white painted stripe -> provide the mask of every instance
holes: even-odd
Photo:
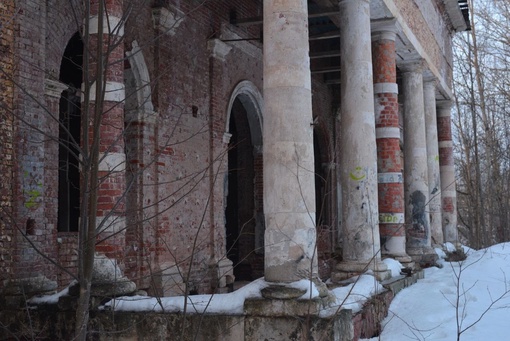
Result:
[[[398,85],[395,83],[377,83],[375,84],[374,85],[374,94],[387,93],[398,94]]]
[[[99,171],[118,172],[124,171],[126,167],[126,155],[123,153],[109,153],[105,154],[101,152],[99,156],[100,162],[98,168]]]
[[[124,36],[124,23],[121,18],[110,15],[103,17],[103,30],[105,34],[114,34],[118,36]],[[99,18],[98,15],[89,17],[89,34],[98,34]]]
[[[104,100],[106,101],[119,102],[123,102],[125,99],[125,89],[123,83],[115,82],[106,82],[106,87],[104,96]],[[90,101],[96,101],[96,83],[94,82],[90,88]],[[84,101],[83,93],[84,89],[84,84],[82,84],[82,95],[81,100]]]
[[[456,191],[451,189],[447,190],[443,190],[441,191],[441,195],[443,198],[448,197],[456,197]],[[451,187],[453,187],[452,185]]]
[[[453,148],[453,142],[452,140],[449,140],[445,141],[439,141],[438,143],[438,147],[441,148]]]
[[[385,173],[378,173],[378,183],[403,183],[403,176],[401,172],[389,172]]]
[[[394,127],[378,127],[380,128],[376,128],[376,139],[385,138],[393,138],[400,139],[400,128]]]
[[[455,179],[455,166],[453,165],[440,165],[440,171],[441,175],[450,175],[452,179]]]

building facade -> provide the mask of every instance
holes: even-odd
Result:
[[[0,170],[4,178],[0,185],[0,288],[6,294],[37,293],[66,287],[78,270],[81,222],[84,193],[84,171],[94,146],[98,154],[96,229],[96,251],[116,263],[128,278],[153,295],[222,292],[235,281],[248,281],[264,276],[269,282],[286,283],[310,276],[338,281],[371,268],[381,280],[389,275],[381,258],[392,257],[411,267],[435,263],[432,245],[457,241],[455,183],[450,119],[453,34],[470,28],[462,0],[322,0],[106,1],[103,8],[95,1],[23,1],[9,0],[0,5]],[[102,117],[99,127],[89,126],[94,113]],[[94,134],[100,138],[96,147],[91,144]]]

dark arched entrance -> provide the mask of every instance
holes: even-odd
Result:
[[[249,281],[263,276],[263,227],[262,186],[262,155],[261,146],[256,143],[261,141],[261,134],[260,123],[256,114],[251,99],[246,94],[240,94],[234,100],[231,107],[228,130],[231,135],[228,152],[228,188],[225,213],[226,219],[226,234],[227,256],[233,263],[236,280],[243,281]]]

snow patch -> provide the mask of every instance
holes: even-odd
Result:
[[[391,277],[396,277],[401,275],[401,270],[403,267],[403,265],[398,261],[394,259],[389,258],[385,258],[383,261],[391,272]]]

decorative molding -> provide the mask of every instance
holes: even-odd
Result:
[[[241,36],[232,29],[236,28],[229,25],[223,25],[221,31],[220,39],[223,41],[226,40],[235,40],[235,42],[227,43],[232,46],[236,49],[239,50],[249,56],[262,61],[262,48],[250,42],[242,39],[246,37]]]
[[[174,6],[171,6],[170,10],[164,7],[158,8],[153,8],[152,13],[153,24],[154,28],[165,34],[172,36],[176,33],[178,27],[183,23],[185,18],[185,14]]]
[[[232,47],[218,39],[211,39],[207,41],[207,46],[210,53],[213,57],[218,59],[224,62],[226,57],[229,53],[231,51]]]
[[[68,89],[68,85],[65,84],[58,81],[53,80],[49,79],[45,79],[45,95],[56,98],[60,98],[62,94],[62,92]]]
[[[154,112],[154,107],[152,101],[152,91],[149,71],[141,49],[135,39],[132,43],[132,50],[126,51],[126,55],[129,61],[134,79],[138,110],[138,121],[155,123],[155,119],[157,118],[157,113]],[[127,95],[131,96],[134,94],[129,94]]]
[[[223,143],[228,145],[232,136],[232,134],[227,132],[226,131],[223,135],[222,140]]]
[[[387,19],[377,20],[371,21],[372,41],[387,40],[395,41],[398,30],[397,25],[397,21],[395,17],[391,19]]]
[[[232,93],[227,108],[227,115],[225,125],[225,132],[229,132],[230,116],[234,102],[238,97],[245,108],[247,112],[247,116],[251,134],[252,144],[263,146],[263,141],[262,137],[263,121],[262,111],[263,105],[263,96],[253,82],[247,80],[243,80],[237,84]]]

